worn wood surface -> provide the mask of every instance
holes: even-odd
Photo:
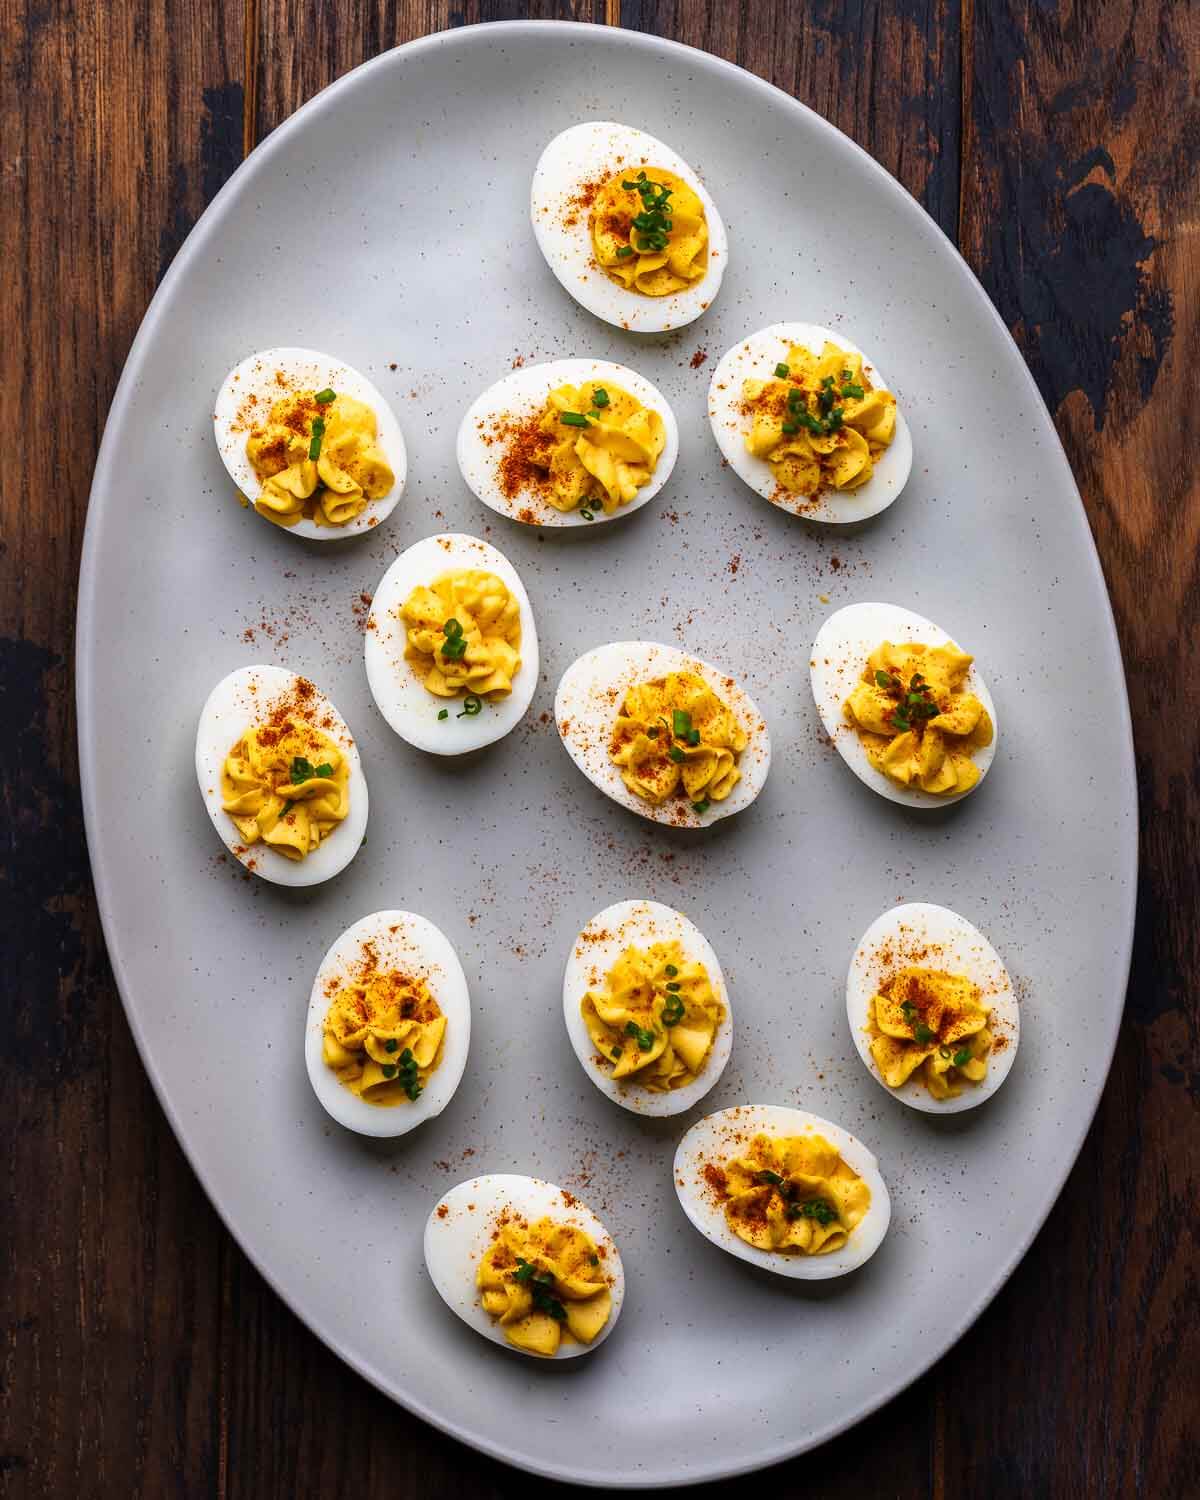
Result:
[[[360,60],[431,29],[528,14],[622,24],[704,46],[765,76],[824,113],[896,174],[962,248],[1025,350],[1072,459],[1109,580],[1129,670],[1141,787],[1143,880],[1132,986],[1113,1073],[1083,1154],[1033,1251],[974,1330],[937,1368],[861,1430],[771,1475],[777,1494],[835,1490],[844,1496],[1195,1496],[1200,1463],[1195,1371],[1200,1361],[1200,1302],[1196,1274],[1200,978],[1196,697],[1200,486],[1189,460],[1198,435],[1193,370],[1200,288],[1200,5],[1191,0],[750,0],[587,0],[525,7],[482,0],[325,0],[303,7],[279,1],[0,0],[0,149],[6,212],[0,216],[0,453],[0,702],[6,751],[0,878],[5,1009],[0,1032],[0,1493],[6,1496],[426,1497],[543,1495],[554,1489],[487,1462],[423,1427],[347,1372],[277,1301],[226,1234],[189,1171],[144,1077],[107,972],[89,884],[79,807],[69,664],[78,551],[94,454],[115,381],[150,293],[200,211],[248,150],[317,89]]]

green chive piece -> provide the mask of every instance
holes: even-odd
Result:
[[[559,419],[562,424],[574,427],[583,428],[587,427],[589,423],[587,416],[583,414],[570,411],[562,411],[560,415]]]
[[[619,247],[616,252],[618,257],[623,258],[627,258],[631,256],[635,253],[632,247],[627,245]]]
[[[659,732],[658,728],[656,726],[652,726],[646,729],[646,734],[649,739],[654,740],[658,738]]]
[[[323,405],[327,405],[333,402],[336,398],[336,392],[330,388],[326,388],[321,391],[316,393],[314,399],[317,404]]]
[[[460,622],[456,618],[452,617],[445,622],[443,628],[443,632],[447,637],[454,638],[463,635],[463,628]]]
[[[676,738],[686,738],[692,729],[689,711],[675,709],[672,715],[673,732]]]
[[[668,982],[666,986],[667,991],[673,993],[678,992],[681,988],[681,984],[677,980],[672,982]]]
[[[786,434],[793,434],[799,431],[799,423],[785,422],[782,425],[782,431]]]
[[[580,510],[580,515],[582,519],[591,522],[594,518],[594,513],[589,509],[585,508]]]
[[[962,1048],[954,1054],[952,1061],[955,1067],[962,1067],[971,1060],[971,1052],[969,1048]]]
[[[623,1053],[622,1047],[618,1045],[612,1048],[611,1055],[614,1059],[619,1059]]]
[[[698,729],[692,728],[687,735],[687,741],[690,746],[694,747],[699,745],[701,737]]]
[[[678,974],[678,967],[672,964],[667,964],[665,967],[665,973],[672,978]]]
[[[395,1077],[397,1070],[396,1066],[392,1064],[383,1064],[381,1068],[384,1078],[389,1079]]]
[[[685,753],[676,745],[672,745],[669,750],[669,757],[674,763],[679,763],[685,760]]]
[[[774,1186],[778,1186],[782,1185],[784,1178],[779,1174],[770,1170],[765,1169],[760,1171],[756,1175],[756,1180],[762,1184],[768,1184]]]
[[[711,805],[709,799],[703,799],[692,803],[693,810],[698,814],[702,814],[708,810]]]
[[[610,401],[609,395],[605,389],[601,387],[596,387],[593,393],[593,402],[596,407],[601,408],[608,406]]]
[[[438,712],[437,717],[439,721],[445,721],[449,716],[449,710],[444,708]]]
[[[394,1038],[389,1038],[384,1043],[384,1050],[389,1053],[395,1052],[398,1046],[398,1041]]]
[[[785,363],[778,363],[775,367],[774,372],[777,379],[787,379],[790,374],[790,367]]]
[[[482,701],[477,695],[469,694],[463,701],[463,710],[455,717],[476,716],[481,712],[483,706]]]
[[[865,396],[865,391],[863,387],[854,383],[843,384],[840,394],[843,399],[851,399],[862,400]]]

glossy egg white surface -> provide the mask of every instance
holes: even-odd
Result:
[[[355,739],[334,703],[318,691],[312,702],[312,717],[332,719],[332,727],[320,727],[334,740],[349,762],[349,810],[346,818],[305,859],[293,861],[261,841],[246,846],[233,820],[222,808],[221,778],[223,765],[232,748],[247,730],[268,716],[272,703],[293,693],[299,675],[278,666],[261,664],[239,668],[220,681],[210,694],[202,710],[196,736],[195,766],[200,790],[213,825],[229,852],[249,871],[273,883],[293,887],[313,886],[337,875],[354,857],[363,843],[368,814],[368,789]]]
[[[906,903],[883,913],[867,930],[853,955],[846,982],[847,1015],[853,1040],[866,1069],[888,1094],[913,1109],[933,1114],[958,1113],[978,1106],[1001,1086],[1013,1066],[1020,1036],[1019,1006],[1009,974],[994,947],[970,921],[945,907],[929,903]],[[914,1077],[896,1090],[886,1084],[872,1056],[867,1028],[869,1003],[885,981],[898,970],[913,966],[939,970],[968,978],[980,987],[982,1003],[993,1008],[988,1024],[996,1039],[984,1079],[977,1084],[963,1081],[960,1096],[939,1101]]]
[[[766,722],[751,699],[730,674],[671,645],[641,641],[607,643],[582,655],[564,672],[556,692],[555,717],[561,740],[576,765],[593,784],[622,806],[650,820],[678,827],[702,827],[749,807],[761,791],[770,768],[771,746]],[[609,758],[610,736],[626,691],[632,686],[673,672],[688,672],[701,677],[732,710],[747,733],[747,744],[737,761],[742,776],[727,798],[698,814],[685,797],[674,797],[658,807],[635,795],[623,783],[619,768]]]
[[[254,352],[229,371],[216,397],[213,420],[217,446],[225,466],[238,490],[252,505],[263,486],[246,454],[246,443],[253,426],[266,421],[272,405],[292,391],[331,389],[368,405],[376,414],[378,443],[394,473],[396,482],[385,496],[369,501],[361,513],[342,526],[324,526],[304,516],[288,528],[260,517],[267,526],[315,541],[334,541],[372,530],[390,514],[404,491],[407,474],[407,453],[402,431],[391,406],[376,386],[355,368],[317,351],[294,347],[280,347]]]
[[[679,451],[679,430],[675,414],[663,394],[641,374],[623,365],[600,359],[570,358],[517,368],[490,387],[474,401],[463,418],[457,437],[457,460],[465,483],[484,504],[508,519],[531,525],[550,527],[592,527],[620,519],[645,505],[663,488],[674,469]],[[633,499],[610,514],[597,506],[590,522],[578,510],[560,511],[531,488],[511,497],[504,493],[499,471],[506,449],[502,434],[506,428],[525,421],[544,409],[549,392],[565,384],[578,385],[593,380],[607,382],[625,390],[645,407],[658,411],[664,423],[665,443],[648,483],[639,489]]]
[[[427,537],[396,557],[375,590],[365,632],[365,666],[371,693],[383,717],[400,737],[420,750],[439,755],[457,755],[482,748],[502,738],[519,723],[527,711],[539,678],[539,648],[532,607],[525,587],[510,561],[487,541],[460,533]],[[498,576],[519,604],[521,626],[520,664],[508,695],[490,702],[485,697],[481,711],[472,717],[463,712],[463,698],[441,698],[428,691],[413,665],[404,659],[406,628],[399,612],[414,588],[461,570],[483,570]],[[437,717],[442,708],[449,711],[445,721]]]
[[[553,1358],[560,1361],[593,1352],[613,1333],[626,1292],[623,1265],[617,1246],[600,1220],[575,1194],[543,1180],[515,1174],[489,1174],[459,1183],[442,1197],[429,1216],[424,1233],[424,1256],[431,1280],[448,1307],[477,1332],[512,1353],[550,1363],[549,1358],[511,1345],[498,1321],[483,1310],[476,1284],[477,1266],[493,1240],[498,1218],[507,1211],[518,1213],[533,1223],[544,1216],[577,1228],[589,1235],[597,1246],[610,1281],[611,1311],[606,1325],[590,1344],[563,1340]]]
[[[707,1116],[691,1127],[681,1141],[675,1155],[673,1173],[677,1195],[686,1216],[707,1239],[733,1256],[777,1274],[799,1280],[829,1280],[857,1269],[875,1253],[887,1232],[891,1216],[890,1197],[874,1156],[857,1138],[839,1126],[806,1111],[785,1106],[741,1105]],[[711,1163],[721,1165],[742,1153],[757,1133],[779,1138],[812,1134],[823,1136],[870,1188],[871,1200],[868,1210],[840,1249],[821,1255],[761,1251],[739,1238],[726,1223],[724,1206],[705,1182],[704,1167]]]
[[[378,1138],[396,1138],[442,1112],[455,1093],[464,1071],[470,1043],[471,1015],[467,982],[455,949],[441,931],[425,917],[401,910],[383,910],[363,917],[341,934],[325,955],[313,983],[306,1017],[304,1046],[307,1071],[318,1100],[335,1121],[358,1134]],[[337,991],[361,972],[368,943],[371,949],[370,970],[375,973],[398,972],[423,979],[447,1019],[440,1060],[416,1100],[385,1107],[365,1101],[342,1084],[323,1058],[324,1018]]]
[[[564,1017],[570,1042],[587,1076],[603,1094],[632,1113],[658,1118],[682,1113],[693,1106],[715,1086],[725,1068],[732,1050],[733,1018],[727,986],[714,949],[696,925],[682,913],[660,903],[644,899],[622,901],[602,910],[587,923],[574,943],[566,964],[563,992]],[[603,990],[607,973],[628,947],[643,948],[678,940],[684,956],[705,966],[715,997],[722,1003],[724,1014],[704,1067],[691,1084],[661,1093],[640,1086],[634,1079],[615,1081],[610,1067],[600,1064],[579,1005],[589,990]]]
[[[866,602],[847,606],[835,612],[822,625],[813,644],[810,665],[813,695],[824,729],[848,766],[860,780],[883,797],[906,806],[926,808],[951,805],[980,788],[994,759],[1000,731],[995,705],[975,661],[969,669],[963,689],[977,696],[993,721],[992,743],[971,752],[981,778],[968,791],[942,796],[895,783],[871,765],[855,728],[843,716],[843,704],[859,680],[871,653],[884,641],[942,646],[953,640],[944,630],[909,609],[893,604]],[[953,643],[968,653],[971,647],[955,636]]]
[[[865,372],[877,389],[892,389],[868,356],[840,332],[804,323],[779,323],[753,333],[726,352],[713,371],[708,394],[708,414],[714,437],[728,465],[754,490],[779,507],[816,522],[839,525],[862,521],[880,513],[896,500],[911,474],[913,451],[911,433],[902,407],[898,401],[893,441],[876,461],[871,479],[854,491],[827,490],[813,498],[790,494],[780,487],[767,461],[751,454],[744,443],[751,421],[741,410],[743,384],[747,379],[772,379],[776,365],[787,362],[789,348],[798,345],[819,355],[826,342],[863,357]]]
[[[701,317],[718,293],[728,257],[728,244],[724,224],[712,198],[690,164],[668,145],[636,128],[614,122],[592,121],[572,126],[548,143],[535,169],[531,193],[531,218],[538,245],[558,281],[585,309],[606,322],[634,332],[660,332],[684,326]],[[690,186],[704,205],[709,235],[707,273],[697,282],[676,293],[656,298],[627,289],[609,278],[594,259],[588,210],[577,201],[587,184],[604,182],[616,175],[653,167],[672,173]]]

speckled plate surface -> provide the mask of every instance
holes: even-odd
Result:
[[[88,836],[112,963],[150,1078],[208,1192],[250,1256],[309,1325],[367,1378],[446,1431],[531,1470],[594,1484],[659,1485],[733,1474],[803,1450],[864,1417],[926,1367],[974,1320],[1032,1240],[1076,1155],[1101,1092],[1122,1007],[1135,897],[1135,781],[1122,672],[1103,582],[1072,476],[1030,376],[975,280],[915,203],[858,149],[794,101],[728,64],[633,32],[517,23],[449,32],[385,56],[339,82],[271,135],[221,192],[164,279],[130,355],[105,434],[89,513],[79,604],[79,720]],[[583,1077],[562,1025],[560,983],[568,945],[597,908],[634,895],[685,910],[720,952],[738,1020],[732,1060],[702,1111],[742,1102],[794,1104],[840,1123],[875,1152],[894,1202],[890,1234],[866,1268],[818,1292],[755,1272],[697,1235],[670,1184],[674,1145],[700,1110],[659,1122],[621,1112]],[[828,536],[770,506],[721,466],[705,413],[709,363],[747,332],[784,319],[847,327],[880,360],[910,418],[917,461],[901,500],[858,534]],[[570,301],[540,256],[528,224],[529,177],[546,140],[577,119],[604,115],[643,127],[677,147],[704,177],[730,227],[731,260],[719,298],[703,320],[673,336],[635,337],[598,322]],[[523,725],[467,764],[426,757],[394,736],[373,707],[362,664],[363,597],[399,550],[434,531],[474,532],[498,543],[529,587],[542,644],[541,683]],[[755,805],[701,833],[673,831],[625,812],[577,773],[549,720],[554,685],[567,664],[596,643],[637,638],[670,640],[733,671],[769,721],[775,764]],[[465,406],[517,361],[589,354],[634,365],[665,392],[681,422],[681,460],[662,494],[618,526],[540,534],[486,511],[459,479],[453,445]],[[191,774],[195,721],[213,683],[236,665],[265,658],[311,674],[357,732],[372,798],[367,847],[335,882],[302,892],[267,887],[222,855]],[[307,995],[322,954],[350,921],[389,905],[424,913],[457,945],[471,988],[475,1027],[464,1082],[443,1116],[394,1143],[363,1141],[331,1123],[308,1085],[303,1048]],[[825,743],[808,687],[809,646],[830,608],[878,597],[953,623],[980,660],[1004,721],[1003,751],[978,793],[944,812],[913,813],[869,793]],[[409,488],[386,524],[334,550],[301,543],[238,506],[212,439],[212,399],[228,368],[253,349],[296,342],[351,361],[387,394],[409,442]],[[596,1355],[552,1368],[508,1358],[450,1315],[423,1271],[420,1234],[431,1205],[460,1176],[522,1172],[580,1189],[621,1245],[629,1286],[620,1326]],[[883,909],[903,900],[934,900],[968,916],[999,949],[1022,999],[1022,1050],[1007,1085],[979,1111],[936,1121],[886,1097],[860,1063],[846,1024],[843,979],[858,936]],[[668,1396],[651,1441],[612,1441]],[[316,206],[297,229],[298,193]]]

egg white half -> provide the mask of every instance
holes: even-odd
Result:
[[[729,255],[725,226],[713,199],[691,166],[671,148],[647,133],[615,122],[589,121],[569,128],[548,143],[535,169],[531,193],[531,217],[536,240],[550,268],[567,292],[584,308],[606,322],[633,332],[660,332],[688,325],[702,315],[717,295]],[[675,175],[692,188],[704,205],[708,229],[708,267],[705,275],[690,287],[663,297],[651,297],[625,288],[609,278],[594,259],[588,208],[576,205],[576,197],[587,184],[606,181],[618,173],[633,173],[642,168],[656,167]]]
[[[643,506],[663,488],[673,471],[679,453],[679,430],[673,410],[662,393],[639,373],[620,364],[598,359],[571,358],[518,368],[484,391],[467,410],[457,436],[457,460],[466,484],[484,504],[506,518],[526,524],[550,527],[592,527],[620,519]],[[590,381],[608,382],[627,391],[644,406],[659,412],[665,428],[665,444],[651,477],[629,502],[610,514],[598,506],[589,522],[577,510],[562,512],[533,490],[524,491],[511,498],[505,495],[499,479],[499,466],[506,450],[502,440],[493,436],[505,425],[523,422],[544,408],[549,391],[565,384],[578,385]]]
[[[649,642],[615,642],[597,647],[577,659],[562,675],[555,698],[555,717],[561,740],[576,765],[591,782],[620,805],[648,819],[680,827],[701,827],[748,807],[762,790],[770,767],[771,747],[766,722],[749,696],[731,676],[673,646]],[[689,672],[702,678],[734,713],[747,733],[747,745],[737,761],[742,776],[728,797],[698,814],[684,797],[674,798],[657,807],[629,791],[608,752],[612,730],[626,691],[634,684],[659,678],[671,672]]]
[[[675,1155],[673,1176],[681,1207],[694,1226],[714,1244],[738,1258],[785,1277],[802,1280],[826,1280],[841,1276],[861,1266],[875,1253],[887,1232],[891,1215],[890,1197],[873,1154],[854,1136],[842,1128],[806,1111],[783,1106],[741,1105],[715,1113],[695,1123],[682,1139]],[[702,1172],[706,1163],[722,1164],[741,1154],[759,1132],[776,1138],[818,1133],[837,1149],[845,1162],[868,1184],[871,1196],[870,1208],[840,1249],[816,1256],[759,1250],[739,1238],[727,1224],[723,1207],[706,1183]]]
[[[349,762],[349,810],[346,818],[303,860],[293,861],[261,841],[246,846],[232,818],[222,809],[221,776],[226,757],[244,733],[267,716],[273,703],[291,694],[299,678],[295,673],[277,666],[261,664],[238,668],[214,687],[202,710],[197,731],[195,763],[199,787],[213,825],[229,852],[249,871],[273,883],[294,887],[312,886],[334,877],[352,860],[362,844],[368,818],[368,792],[357,745],[335,704],[318,691],[311,703],[311,718],[331,718],[334,727],[321,729],[334,740]]]
[[[461,534],[432,535],[410,547],[393,562],[375,590],[365,633],[365,665],[370,689],[378,708],[393,730],[414,747],[438,755],[458,755],[491,744],[515,728],[527,711],[539,678],[539,648],[531,603],[519,575],[505,556],[484,540]],[[521,664],[513,678],[512,693],[493,702],[484,699],[479,715],[464,715],[462,699],[441,699],[427,690],[411,664],[404,659],[406,630],[399,611],[414,588],[432,583],[448,572],[471,569],[486,570],[500,578],[519,605],[521,628]],[[442,708],[449,710],[446,720],[437,719]]]
[[[443,933],[425,917],[401,910],[384,910],[365,916],[342,933],[323,958],[312,987],[306,1018],[304,1046],[307,1071],[318,1100],[333,1119],[355,1133],[376,1138],[396,1138],[443,1111],[455,1093],[466,1065],[470,1039],[470,1000],[466,978],[455,950]],[[361,967],[367,943],[375,956],[370,968],[377,973],[397,972],[424,979],[447,1020],[440,1060],[417,1099],[392,1106],[373,1105],[344,1086],[323,1059],[324,1021],[336,989],[352,980]]]
[[[382,393],[358,370],[317,351],[289,346],[254,352],[230,370],[217,395],[213,416],[216,441],[223,462],[238,489],[253,504],[263,487],[246,454],[246,443],[252,427],[266,420],[272,405],[290,391],[330,389],[369,405],[376,414],[378,433],[377,441],[395,475],[395,483],[387,495],[369,502],[361,513],[342,526],[325,526],[303,516],[293,526],[276,529],[315,541],[335,541],[373,529],[390,514],[403,493],[407,475],[407,453],[402,431],[395,415]]]
[[[992,743],[971,752],[981,777],[969,791],[943,796],[897,784],[872,766],[855,728],[844,718],[842,706],[860,679],[870,654],[884,641],[942,646],[952,641],[945,631],[917,613],[893,604],[867,602],[846,606],[829,617],[820,628],[813,646],[810,662],[813,695],[824,729],[848,766],[860,780],[883,797],[906,806],[928,808],[950,805],[977,790],[994,760],[1000,729],[993,699],[975,663],[969,668],[963,688],[981,700],[993,723]],[[966,650],[957,639],[953,643]]]
[[[663,1117],[681,1113],[692,1107],[715,1086],[726,1066],[732,1049],[733,1019],[727,986],[716,954],[703,934],[685,915],[665,905],[649,900],[626,900],[604,909],[589,921],[575,941],[566,964],[563,994],[564,1017],[571,1044],[587,1076],[601,1092],[625,1109],[644,1116]],[[603,990],[606,975],[627,947],[649,948],[652,944],[678,941],[685,957],[706,967],[714,994],[725,1010],[703,1070],[690,1084],[667,1092],[654,1092],[630,1080],[615,1081],[610,1067],[600,1065],[581,1012],[580,1003],[589,989]]]
[[[866,1068],[887,1093],[909,1107],[933,1114],[957,1113],[976,1107],[999,1088],[1013,1066],[1020,1035],[1020,1010],[1008,972],[993,946],[973,924],[953,911],[932,903],[907,903],[885,912],[867,929],[851,960],[847,981],[847,1014],[853,1041]],[[960,1096],[939,1101],[918,1080],[911,1078],[897,1090],[887,1086],[871,1053],[867,1027],[869,1003],[889,976],[908,966],[924,967],[964,976],[980,987],[982,1003],[993,1008],[989,1024],[998,1045],[989,1056],[986,1077],[978,1083],[963,1082]]]
[[[514,1174],[493,1174],[477,1177],[456,1185],[440,1199],[428,1218],[424,1236],[425,1262],[435,1288],[451,1310],[479,1334],[513,1353],[549,1362],[546,1357],[510,1345],[499,1323],[483,1310],[475,1280],[479,1262],[492,1243],[495,1220],[506,1209],[515,1210],[533,1223],[545,1215],[588,1233],[601,1253],[603,1266],[610,1279],[611,1311],[606,1325],[590,1344],[562,1341],[554,1359],[563,1360],[593,1352],[614,1330],[624,1298],[625,1282],[622,1260],[614,1240],[596,1215],[571,1193],[543,1180]]]
[[[876,461],[871,479],[854,491],[827,490],[813,499],[783,491],[766,460],[752,455],[744,444],[750,421],[741,411],[743,382],[749,379],[771,379],[777,364],[786,363],[790,347],[797,344],[819,355],[826,341],[848,353],[862,355],[866,372],[877,389],[891,390],[878,369],[856,345],[836,331],[804,323],[781,323],[759,330],[730,349],[715,366],[709,388],[708,413],[715,439],[730,467],[753,489],[779,507],[810,520],[830,524],[847,524],[867,519],[880,513],[896,500],[910,476],[913,456],[911,431],[898,404],[893,441]]]

